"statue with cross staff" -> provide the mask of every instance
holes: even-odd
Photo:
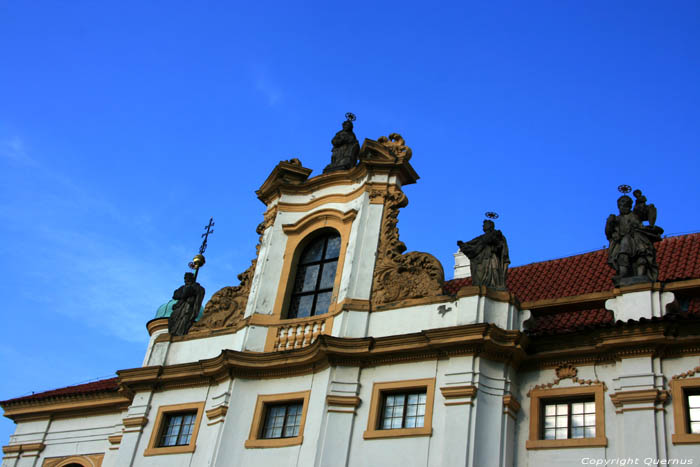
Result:
[[[214,227],[213,218],[210,218],[209,224],[205,227],[206,231],[202,236],[204,239],[197,255],[193,259],[188,266],[196,272],[185,272],[184,279],[185,284],[177,289],[173,293],[173,299],[178,300],[173,307],[173,312],[169,318],[168,323],[168,331],[171,336],[182,336],[187,334],[194,323],[200,311],[203,299],[205,294],[205,290],[200,284],[196,282],[199,270],[205,263],[204,253],[206,249],[209,234],[213,233],[212,227]]]

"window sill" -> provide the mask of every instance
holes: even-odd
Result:
[[[700,444],[700,434],[690,433],[679,433],[672,435],[672,442],[675,446],[675,444]]]
[[[194,452],[196,447],[196,446],[193,442],[189,445],[176,446],[164,447],[150,447],[145,450],[143,454],[145,456],[150,456],[171,454],[190,453]]]
[[[368,430],[364,432],[363,437],[365,439],[378,439],[402,437],[423,436],[432,436],[432,427],[422,427],[420,428],[406,428],[398,429],[376,430]]]
[[[567,439],[555,440],[526,440],[526,449],[549,449],[568,448],[591,447],[607,447],[607,437],[598,437],[594,438]]]
[[[246,440],[244,444],[245,448],[273,448],[291,446],[298,445],[302,444],[303,440],[303,436],[297,436],[292,438],[283,438],[261,439],[250,439]]]

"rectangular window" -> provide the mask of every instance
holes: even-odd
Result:
[[[293,393],[258,395],[248,440],[245,441],[245,448],[270,448],[297,445],[302,443],[306,415],[308,408],[310,391]]]
[[[194,452],[196,447],[196,440],[205,404],[204,402],[159,406],[148,446],[144,453],[145,456],[179,453]]]
[[[189,445],[197,414],[196,412],[184,412],[186,413],[167,414],[163,425],[161,439],[160,437],[159,447],[176,446]]]
[[[688,433],[693,434],[700,434],[700,391],[689,391],[686,393],[687,401],[687,411],[688,429]]]
[[[416,428],[424,427],[426,399],[426,390],[407,393],[388,393],[383,395],[383,406],[381,419],[379,429]]]
[[[529,417],[530,421],[529,438],[526,442],[526,449],[555,449],[569,447],[602,447],[607,446],[607,439],[605,433],[604,384],[592,384],[560,388],[542,388],[532,389],[528,394],[531,400]]]
[[[370,439],[413,436],[430,436],[432,432],[432,413],[434,401],[435,385],[435,378],[389,382],[381,382],[373,384],[367,429],[363,435],[363,439]]]
[[[700,444],[700,378],[674,377],[670,383],[674,417],[674,432],[672,435],[672,440],[673,444]],[[700,369],[698,366],[693,373],[697,373]]]
[[[542,439],[546,440],[565,439],[588,438],[595,438],[596,424],[596,416],[595,403],[592,397],[588,399],[580,401],[568,401],[562,400],[543,403],[543,411],[542,418],[543,422],[542,431]]]
[[[295,437],[299,435],[299,431],[301,424],[303,402],[301,401],[295,403],[272,405],[266,407],[265,423],[263,429],[262,438],[266,439]]]

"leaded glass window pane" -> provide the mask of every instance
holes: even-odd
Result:
[[[193,429],[196,418],[196,411],[189,413],[178,413],[166,415],[162,429],[160,440],[158,446],[161,447],[188,445],[190,442]]]
[[[591,401],[575,401],[563,403],[559,401],[555,403],[545,403],[542,411],[543,415],[542,435],[543,439],[560,439],[583,438],[591,438],[595,437],[595,403]]]
[[[297,269],[290,302],[290,307],[287,314],[287,318],[307,317],[326,313],[330,305],[337,269],[341,243],[341,238],[337,232],[330,232],[315,238],[301,253]]]
[[[303,405],[302,401],[276,405],[270,405],[266,407],[266,412],[265,419],[262,431],[262,438],[266,439],[295,437],[299,435]]]
[[[689,433],[700,434],[700,394],[690,394],[687,396],[688,412],[688,417]]]
[[[332,289],[336,271],[337,269],[337,260],[324,264],[321,278],[319,287],[322,289]]]
[[[383,397],[383,408],[379,425],[379,429],[419,428],[424,426],[424,421],[426,401],[426,391],[402,393],[386,393]]]

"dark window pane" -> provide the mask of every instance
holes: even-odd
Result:
[[[331,261],[333,262],[325,263],[323,267],[319,289],[332,289],[334,285],[334,281],[336,273],[337,267],[337,261]]]
[[[341,240],[340,236],[336,235],[329,238],[326,249],[325,259],[333,259],[339,257],[340,250]]]
[[[318,315],[322,314],[327,313],[330,305],[332,292],[327,292],[318,294],[317,300],[316,307],[314,311],[314,315]]]
[[[313,303],[314,295],[304,295],[302,296],[298,296],[293,298],[290,310],[289,318],[296,318],[307,317],[311,315],[311,311]]]
[[[161,429],[161,437],[158,447],[189,445],[196,417],[196,413],[182,413],[180,414],[172,414],[164,416],[164,423]]]
[[[299,435],[302,410],[302,404],[297,402],[289,404],[276,405],[268,406],[266,410],[265,423],[262,432],[262,438],[281,438],[294,437]]]
[[[313,265],[311,266],[300,266],[298,272],[297,279],[296,277],[294,292],[307,292],[316,290],[319,270],[320,265]]]
[[[383,409],[380,415],[379,429],[390,429],[413,428],[423,427],[426,401],[425,392],[419,393],[388,393],[383,396]]]
[[[301,258],[300,264],[306,264],[312,262],[320,261],[323,250],[323,248],[325,241],[323,237],[314,241],[309,245],[308,245]]]

